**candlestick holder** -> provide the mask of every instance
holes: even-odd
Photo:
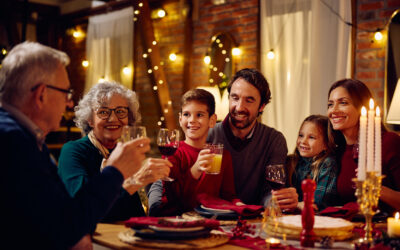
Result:
[[[355,195],[357,198],[357,203],[359,204],[359,208],[360,212],[364,215],[365,219],[365,228],[364,226],[365,233],[364,237],[360,241],[364,243],[370,244],[373,242],[372,233],[372,218],[375,214],[377,209],[380,195],[382,178],[383,180],[384,176],[380,175],[379,177],[376,172],[367,172],[365,181],[361,181],[356,178],[353,179],[353,181],[356,185],[356,190]]]

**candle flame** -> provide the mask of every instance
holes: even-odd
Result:
[[[396,220],[399,220],[399,212],[396,212],[395,217]]]
[[[369,102],[369,106],[370,110],[373,110],[374,108],[374,102],[372,98],[371,98]]]
[[[367,111],[365,107],[363,106],[361,110],[361,114],[362,116],[366,116],[367,115]]]
[[[380,110],[378,106],[376,108],[376,116],[380,116]]]
[[[267,238],[266,241],[267,243],[274,244],[279,244],[280,242],[280,240],[275,238]]]

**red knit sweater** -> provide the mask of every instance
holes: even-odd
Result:
[[[392,132],[384,132],[382,136],[382,173],[385,177],[381,184],[397,191],[400,191],[400,136]],[[341,160],[341,169],[337,181],[337,189],[340,197],[341,205],[352,201],[356,201],[355,192],[355,186],[352,178],[356,178],[356,171],[357,167],[356,158],[359,156],[353,152],[353,145],[347,145]],[[387,204],[381,204],[381,209],[388,211],[392,210]]]
[[[170,175],[175,181],[171,182],[163,182],[163,187],[164,187],[161,207],[162,215],[179,215],[184,212],[193,210],[197,205],[196,196],[201,193],[205,193],[217,197],[230,201],[236,197],[231,156],[229,152],[224,149],[220,174],[216,175],[212,175],[203,173],[198,180],[194,179],[190,170],[196,161],[199,153],[201,149],[195,148],[189,145],[181,141],[178,149],[173,156],[169,157],[168,160],[173,164]]]

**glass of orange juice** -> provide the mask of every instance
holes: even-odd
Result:
[[[207,144],[206,143],[205,148],[210,149],[210,153],[214,154],[213,162],[212,162],[211,166],[208,171],[205,172],[208,174],[212,174],[216,175],[220,173],[221,167],[222,158],[223,152],[223,144]]]

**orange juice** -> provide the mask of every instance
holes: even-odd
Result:
[[[223,154],[216,154],[213,159],[213,161],[211,165],[211,167],[207,172],[207,174],[219,174],[221,169],[222,155]]]

